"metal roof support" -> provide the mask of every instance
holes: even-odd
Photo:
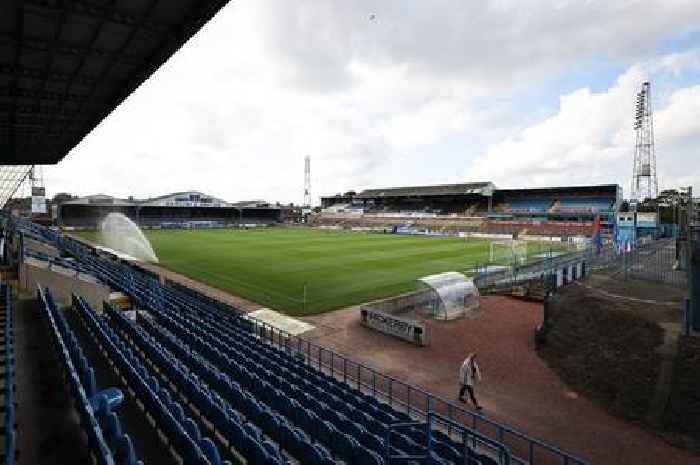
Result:
[[[11,197],[14,195],[31,171],[33,165],[15,165],[11,166],[0,166],[0,208],[4,208]]]
[[[24,20],[24,12],[22,3],[17,3],[13,5],[17,8],[15,13],[17,24],[15,32],[15,39],[21,42],[23,38]],[[15,108],[17,104],[16,99],[16,95],[12,95],[11,100],[9,120],[12,126],[15,122]],[[21,47],[16,47],[13,62],[14,68],[17,68],[19,64],[21,53]],[[14,88],[17,86],[18,76],[14,74],[10,88]],[[17,144],[15,134],[11,131],[10,136],[13,145]]]
[[[63,95],[59,102],[58,111],[63,110],[65,103],[65,97],[69,92],[75,82],[87,59],[87,54],[80,55],[80,62],[75,68],[64,90]],[[87,49],[92,48],[103,27],[106,20],[106,15],[101,15],[98,23],[94,29],[88,43]],[[44,135],[55,126],[56,119],[54,114],[54,116],[46,125],[44,129]],[[78,110],[72,113],[75,115],[81,110],[86,99],[85,96],[79,100]],[[92,89],[94,89],[104,74],[93,82]],[[109,5],[110,10],[113,7],[115,0],[110,0]],[[92,97],[94,91],[90,91],[89,97]],[[47,148],[45,144],[40,148],[42,149]],[[58,132],[64,132],[59,130]]]

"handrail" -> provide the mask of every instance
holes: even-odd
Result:
[[[478,441],[485,444],[498,451],[499,461],[499,465],[510,465],[511,461],[511,451],[506,445],[477,431],[471,429],[455,421],[434,412],[429,412],[428,422],[429,428],[433,421],[437,421],[448,425],[459,430],[463,438],[463,442],[466,451],[467,440],[467,436],[471,436],[475,444]]]

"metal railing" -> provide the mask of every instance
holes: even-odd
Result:
[[[428,421],[430,414],[439,414],[449,421],[445,426],[447,434],[457,438],[462,436],[456,425],[466,426],[486,437],[508,446],[513,453],[513,463],[525,465],[552,464],[583,465],[587,463],[583,459],[537,439],[531,437],[515,428],[504,425],[479,413],[473,412],[415,386],[395,378],[307,340],[249,316],[246,320],[252,325],[251,329],[262,341],[294,355],[300,360],[324,373],[380,400],[420,421]]]
[[[684,264],[682,249],[678,249],[675,241],[670,239],[662,239],[660,240],[640,241],[628,249],[612,247],[607,247],[600,250],[591,249],[586,251],[584,256],[589,273],[608,273],[622,279],[639,279],[684,288],[688,286],[687,264]]]
[[[478,458],[473,456],[486,448],[486,454],[498,461],[499,465],[510,465],[512,461],[512,457],[510,449],[502,443],[480,433],[472,430],[452,420],[441,415],[430,412],[428,416],[428,420],[427,424],[428,430],[437,429],[448,429],[457,430],[460,437],[463,448],[463,458],[467,464],[472,463],[469,459]]]

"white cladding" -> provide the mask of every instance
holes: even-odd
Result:
[[[142,206],[178,207],[218,208],[233,207],[233,205],[223,200],[194,191],[188,192],[179,193],[164,197],[151,200],[147,200],[140,204]]]

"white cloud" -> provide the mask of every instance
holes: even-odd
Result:
[[[646,61],[659,41],[697,26],[700,14],[693,1],[665,1],[655,15],[639,15],[640,2],[559,1],[555,8],[548,2],[491,1],[485,4],[459,1],[420,2],[318,1],[283,2],[232,2],[94,131],[62,163],[45,171],[48,192],[68,191],[80,194],[103,192],[121,196],[147,196],[187,189],[198,189],[231,200],[250,198],[301,202],[304,157],[312,156],[313,194],[330,194],[351,188],[391,183],[452,181],[459,172],[514,186],[573,178],[556,173],[573,168],[579,182],[625,182],[631,149],[630,101],[641,75],[651,68],[632,64]],[[560,113],[518,132],[523,121],[532,121],[531,110],[517,107],[518,95],[568,74],[573,65],[603,61],[631,67],[608,92],[596,93],[583,88],[561,98]],[[675,88],[662,96],[656,137],[693,140],[694,94],[686,96]],[[679,75],[697,65],[697,53],[679,52],[660,59],[659,69]],[[475,164],[472,159],[480,153],[487,154]],[[664,117],[665,107],[678,109]],[[566,152],[566,159],[549,156]],[[518,134],[496,143],[509,133]]]
[[[490,179],[503,186],[537,186],[600,183],[617,183],[628,189],[634,150],[634,132],[632,128],[635,92],[639,90],[641,83],[649,78],[647,70],[663,71],[665,65],[669,72],[678,73],[679,62],[662,57],[659,61],[630,68],[618,78],[614,85],[603,92],[595,93],[584,87],[561,97],[559,109],[557,113],[488,148],[476,163],[478,176]],[[657,171],[660,187],[675,187],[700,183],[699,169],[689,174],[689,168],[698,166],[694,145],[700,140],[700,85],[674,89],[655,111],[655,124]]]

